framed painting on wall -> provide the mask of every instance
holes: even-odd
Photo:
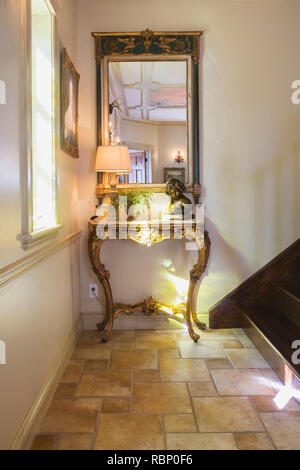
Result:
[[[78,115],[79,117],[78,108],[79,84],[80,76],[77,72],[65,49],[62,50],[62,69],[61,92],[61,144],[62,150],[75,158],[79,158],[78,139]]]
[[[179,180],[183,183],[185,183],[185,168],[180,167],[182,168],[173,167],[171,168],[165,167],[164,170],[164,182],[167,183],[170,179],[175,178]]]

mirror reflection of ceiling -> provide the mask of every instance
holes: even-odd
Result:
[[[118,101],[122,111],[122,119],[128,119],[148,121],[163,122],[169,121],[181,123],[186,123],[187,107],[186,78],[186,62],[182,61],[159,61],[153,62],[147,61],[141,62],[134,61],[130,62],[109,62],[110,87],[114,90],[113,95],[118,97]]]

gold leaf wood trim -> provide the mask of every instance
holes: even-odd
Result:
[[[117,36],[143,36],[148,29],[145,30],[141,32],[93,32],[91,33],[93,37]],[[179,36],[184,35],[189,36],[187,35],[196,36],[201,36],[203,35],[203,31],[174,31],[154,32],[152,30],[152,34],[155,36],[162,36],[175,35]],[[148,30],[149,31],[151,32],[151,30]]]
[[[113,33],[99,33],[93,32],[92,35],[96,41],[96,47],[95,52],[96,58],[96,62],[99,63],[103,57],[111,55],[127,55],[142,56],[159,54],[168,56],[181,55],[189,55],[193,57],[194,63],[198,63],[199,53],[199,39],[203,33],[202,31],[162,32],[154,32],[147,28],[147,29],[141,32]],[[151,51],[151,46],[155,49]]]
[[[68,154],[74,158],[79,158],[78,133],[79,111],[79,90],[80,74],[76,70],[65,48],[62,51],[62,67],[61,100],[62,100],[61,107],[62,107],[61,114],[62,123],[61,130],[61,147],[64,152]],[[75,144],[74,146],[65,140],[64,132],[65,128],[65,105],[66,101],[65,90],[65,82],[66,68],[69,68],[72,76],[77,83],[75,101],[76,101],[75,132]]]

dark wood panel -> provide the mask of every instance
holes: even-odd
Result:
[[[210,309],[210,324],[212,328],[242,327],[243,320],[241,314],[239,317],[238,309],[251,305],[265,294],[269,282],[286,281],[298,284],[300,277],[300,238],[290,246],[262,268],[249,278]]]
[[[222,303],[218,304],[210,311],[209,320],[209,326],[211,329],[226,328],[244,328],[244,318],[239,307],[235,303],[232,299],[226,298]]]
[[[292,357],[295,351],[292,347],[295,340],[300,340],[300,238],[288,248],[213,307],[210,312],[210,328],[228,328],[237,327],[244,328],[250,338],[275,372],[286,383],[300,390],[300,364],[294,364]]]
[[[283,382],[284,384],[291,385],[294,389],[300,390],[300,383],[299,374],[295,373],[297,372],[291,368],[289,363],[285,359],[279,351],[275,348],[273,343],[265,336],[254,321],[251,321],[249,317],[245,313],[244,320],[248,325],[244,328],[246,333],[250,339],[254,344],[273,370]]]

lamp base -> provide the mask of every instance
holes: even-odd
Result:
[[[116,173],[111,173],[110,176],[110,185],[113,189],[114,188],[118,185],[118,174]]]
[[[101,184],[104,186],[109,186],[112,188],[116,188],[116,187],[118,184],[118,173],[113,173],[103,172],[101,178]]]

